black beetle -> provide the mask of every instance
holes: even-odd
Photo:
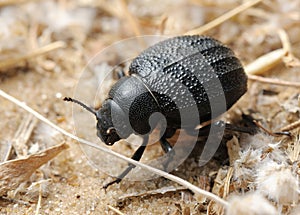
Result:
[[[108,97],[104,102],[98,111],[93,110],[75,99],[65,98],[66,101],[71,101],[79,104],[95,114],[97,121],[97,135],[108,145],[112,145],[117,141],[121,139],[126,138],[132,133],[144,135],[144,141],[131,158],[135,160],[140,160],[148,141],[148,134],[151,133],[153,128],[149,125],[149,117],[156,112],[163,114],[166,120],[166,128],[162,133],[160,140],[161,145],[164,151],[168,152],[172,151],[172,147],[166,139],[172,137],[177,129],[184,129],[191,133],[195,132],[195,127],[200,123],[208,121],[212,119],[210,103],[207,92],[204,85],[215,84],[211,80],[216,76],[222,88],[214,88],[211,96],[217,99],[222,96],[226,99],[225,109],[221,109],[216,113],[219,115],[229,109],[247,90],[247,78],[240,60],[234,55],[233,51],[216,40],[209,37],[196,35],[194,36],[180,36],[168,39],[158,43],[148,48],[133,60],[129,68],[129,76],[122,77],[111,89]],[[188,121],[182,122],[180,115],[182,110],[188,112],[191,107],[197,108],[200,119],[200,121],[194,120],[192,115]],[[127,169],[115,180],[104,186],[106,188],[111,184],[120,182],[134,166],[130,164]],[[192,96],[192,99],[180,94],[181,86],[186,87]],[[179,104],[173,101],[175,97],[179,98]],[[180,84],[174,86],[174,81]]]

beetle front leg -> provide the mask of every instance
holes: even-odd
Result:
[[[117,79],[121,79],[122,77],[126,76],[126,74],[123,68],[119,67],[121,68],[117,68],[115,72],[115,73]]]
[[[146,135],[143,140],[143,142],[141,146],[137,149],[131,158],[132,159],[138,161],[140,160],[143,154],[148,143],[149,137],[150,136]],[[135,165],[129,163],[127,168],[118,176],[116,180],[110,182],[103,186],[104,189],[106,189],[111,185],[121,182],[122,179],[134,168],[135,168]]]

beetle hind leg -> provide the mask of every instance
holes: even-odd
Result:
[[[199,129],[198,137],[199,135],[199,137],[208,135],[211,129],[213,129],[213,132],[218,132],[224,130],[237,132],[250,134],[251,135],[255,134],[258,130],[257,127],[252,127],[254,126],[249,127],[241,126],[236,126],[232,124],[228,123],[225,122],[220,120],[221,121],[212,122],[214,123],[205,126]]]

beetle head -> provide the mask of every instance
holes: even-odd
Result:
[[[117,133],[116,129],[113,124],[112,119],[111,109],[113,108],[113,104],[112,106],[113,101],[109,99],[105,101],[100,109],[96,112],[97,124],[97,135],[104,143],[108,145],[112,145],[116,142],[121,139],[119,135]]]
[[[97,127],[97,135],[104,143],[108,145],[112,145],[116,142],[121,139],[116,130],[116,129],[113,124],[111,112],[112,108],[114,108],[119,107],[112,101],[114,100],[109,99],[104,102],[101,108],[97,111],[77,100],[65,96],[64,101],[69,101],[78,104],[96,116],[97,122],[96,129]]]

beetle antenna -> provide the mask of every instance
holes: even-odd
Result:
[[[72,102],[77,104],[81,106],[85,109],[94,114],[95,116],[96,114],[96,112],[93,108],[89,107],[83,103],[75,99],[69,97],[65,97],[63,100],[68,102]]]

